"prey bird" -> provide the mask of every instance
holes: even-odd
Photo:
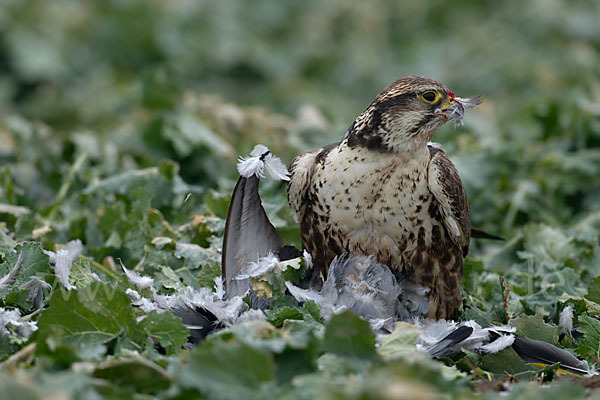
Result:
[[[480,103],[479,97],[464,99],[457,97],[444,85],[434,80],[410,75],[400,79],[387,86],[352,124],[341,141],[297,156],[289,166],[290,178],[287,188],[289,203],[300,227],[302,244],[323,274],[327,276],[327,269],[336,256],[346,253],[352,256],[367,255],[420,286],[429,289],[429,310],[427,316],[434,319],[452,318],[463,303],[459,287],[463,272],[463,258],[467,255],[471,233],[469,209],[464,188],[455,166],[437,144],[430,143],[433,133],[448,121],[461,125],[465,108],[472,108]]]

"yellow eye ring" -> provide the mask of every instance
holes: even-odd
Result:
[[[441,93],[432,90],[428,90],[420,94],[419,97],[421,100],[427,103],[432,104],[436,102],[440,99],[441,95]]]

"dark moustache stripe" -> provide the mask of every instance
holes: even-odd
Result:
[[[436,116],[435,114],[427,114],[422,120],[417,123],[417,125],[412,128],[409,132],[410,135],[416,135],[421,128],[425,125],[432,121]]]

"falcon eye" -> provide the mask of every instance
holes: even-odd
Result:
[[[427,91],[423,93],[422,93],[420,97],[427,102],[432,103],[434,102],[438,99],[439,95],[440,94],[433,91]]]

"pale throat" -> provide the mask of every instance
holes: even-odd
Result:
[[[429,129],[411,135],[404,132],[400,133],[395,133],[389,132],[383,140],[383,144],[390,150],[395,153],[413,158],[420,155],[424,155],[429,156],[429,153],[427,149],[427,144],[431,139],[435,131],[436,130]]]
[[[426,151],[427,143],[430,141],[436,130],[444,124],[445,120],[432,121],[419,127],[423,117],[420,113],[405,113],[404,114],[396,115],[392,119],[388,120],[385,127],[381,133],[384,135],[383,144],[391,151],[398,154],[405,153],[411,155],[419,151]]]

